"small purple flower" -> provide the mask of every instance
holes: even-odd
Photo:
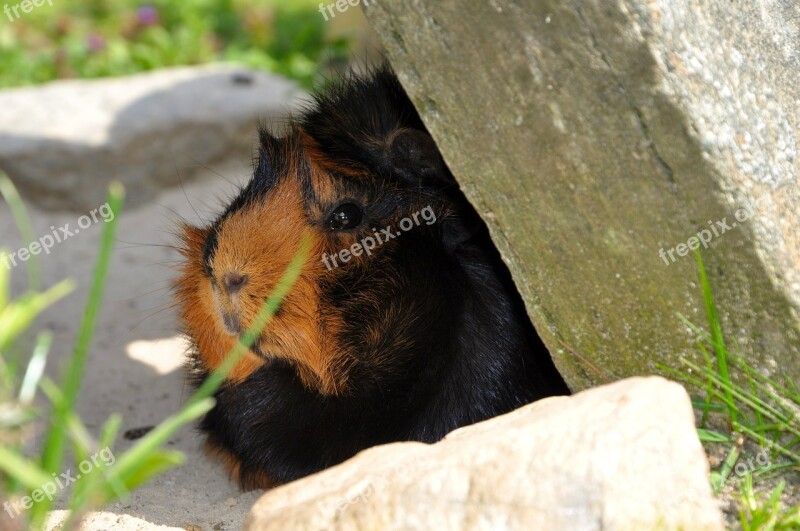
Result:
[[[106,42],[104,38],[97,34],[88,34],[86,41],[88,50],[93,53],[98,52],[104,50],[106,46]]]
[[[154,6],[146,5],[139,8],[137,12],[137,17],[138,23],[142,26],[150,26],[158,24],[160,20],[160,16],[158,10]]]

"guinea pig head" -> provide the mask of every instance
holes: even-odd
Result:
[[[397,264],[397,254],[402,245],[434,246],[440,232],[433,222],[449,215],[448,204],[438,190],[453,183],[431,138],[423,131],[399,128],[379,136],[361,139],[348,157],[340,157],[336,147],[319,140],[297,125],[280,140],[262,131],[259,159],[253,178],[215,221],[206,227],[183,226],[183,259],[176,291],[183,326],[194,347],[194,359],[204,371],[215,370],[235,345],[238,337],[250,326],[297,253],[304,235],[311,241],[310,250],[299,277],[264,330],[228,378],[236,382],[248,377],[255,369],[279,359],[290,363],[306,386],[327,395],[345,394],[352,369],[360,363],[382,363],[405,337],[402,319],[402,292],[413,288],[402,266]]]

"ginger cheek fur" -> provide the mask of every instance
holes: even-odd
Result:
[[[211,230],[185,226],[183,236],[185,263],[178,285],[178,296],[181,301],[181,318],[185,325],[187,334],[195,340],[198,360],[204,370],[214,370],[235,345],[237,333],[226,326],[226,320],[241,332],[250,325],[297,251],[303,232],[311,230],[302,202],[300,183],[287,179],[277,184],[261,202],[250,205],[233,213],[218,227],[217,246],[210,265],[211,279],[204,270],[203,251]],[[308,387],[317,389],[324,394],[337,394],[344,384],[345,375],[336,367],[337,354],[330,338],[340,326],[335,316],[321,311],[319,287],[322,275],[330,274],[318,258],[329,249],[323,236],[314,233],[311,253],[299,279],[252,349],[234,369],[229,378],[236,382],[241,381],[272,358],[283,358],[296,364],[299,376]],[[226,278],[229,274],[246,280],[239,290],[226,289]]]

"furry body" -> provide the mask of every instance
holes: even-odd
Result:
[[[184,227],[184,262],[176,292],[185,329],[193,344],[192,363],[198,382],[217,366],[236,341],[236,334],[248,325],[290,261],[305,230],[313,234],[313,249],[302,275],[259,340],[216,395],[217,405],[199,425],[244,488],[265,487],[287,482],[334,465],[371,446],[394,441],[436,442],[453,429],[501,414],[542,397],[568,392],[533,328],[484,224],[462,194],[407,96],[391,71],[384,67],[363,78],[353,76],[316,99],[281,139],[261,131],[258,163],[253,178],[212,225],[202,228]],[[396,231],[398,222],[424,210],[435,213],[436,223],[422,223],[333,269],[321,257],[335,255],[385,228]]]

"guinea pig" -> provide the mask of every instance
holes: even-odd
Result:
[[[182,261],[175,291],[180,318],[191,345],[190,367],[198,383],[219,365],[254,318],[297,252],[303,234],[310,234],[311,252],[297,279],[270,322],[215,395],[216,405],[199,423],[210,449],[219,454],[243,489],[272,487],[330,467],[371,446],[397,441],[435,442],[456,428],[505,413],[537,399],[569,392],[529,320],[522,302],[482,220],[463,195],[411,101],[389,67],[383,66],[363,75],[350,74],[318,96],[290,123],[281,139],[262,128],[253,178],[208,227],[182,226]]]

